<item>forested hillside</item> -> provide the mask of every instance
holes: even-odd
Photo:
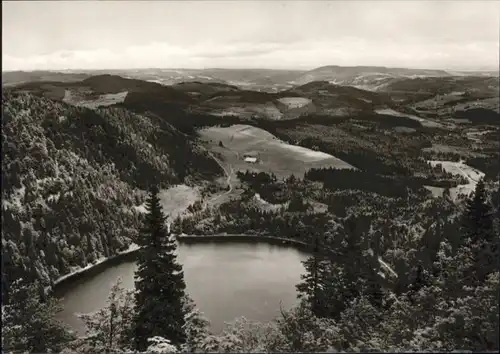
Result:
[[[2,238],[3,276],[5,281],[22,277],[29,280],[40,279],[45,286],[76,267],[87,265],[103,256],[109,256],[127,248],[137,231],[139,214],[131,207],[143,203],[143,190],[153,183],[165,188],[173,184],[184,182],[187,175],[190,181],[209,178],[222,173],[217,163],[185,136],[163,120],[153,116],[134,114],[118,107],[94,110],[72,106],[27,94],[4,92],[2,96],[3,105],[2,154]]]
[[[499,228],[498,189],[493,193],[486,192],[484,182],[479,182],[473,196],[457,206],[447,195],[431,200],[422,191],[409,189],[406,196],[385,196],[379,193],[391,187],[375,182],[372,191],[352,190],[342,183],[342,176],[336,176],[337,188],[325,187],[309,180],[317,171],[311,171],[304,181],[293,178],[283,181],[264,173],[238,174],[247,187],[240,200],[224,204],[216,214],[203,211],[191,219],[178,220],[175,227],[187,233],[252,233],[279,235],[315,245],[311,257],[304,263],[306,271],[297,289],[304,303],[270,324],[262,325],[239,322],[229,327],[221,336],[204,338],[198,347],[202,351],[264,351],[268,352],[351,351],[481,351],[498,349],[498,293],[499,289],[498,264],[498,242]],[[261,196],[278,208],[271,210],[263,203]],[[320,204],[326,204],[328,212],[321,211]],[[377,258],[383,267],[377,272]]]

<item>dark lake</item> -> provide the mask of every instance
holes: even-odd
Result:
[[[265,322],[271,320],[280,314],[280,303],[286,310],[297,303],[295,286],[299,281],[304,269],[301,261],[307,258],[306,254],[292,247],[265,243],[218,242],[210,243],[178,244],[179,260],[184,268],[187,291],[198,307],[210,321],[214,332],[220,331],[226,322],[241,316],[254,320]],[[123,263],[111,265],[99,273],[65,285],[63,291],[57,291],[65,310],[59,314],[58,318],[70,326],[80,334],[84,334],[85,328],[82,321],[74,314],[92,312],[105,306],[109,291],[119,276],[124,286],[131,289],[134,285],[134,272],[136,268],[135,262],[125,261]]]

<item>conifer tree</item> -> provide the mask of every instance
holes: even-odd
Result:
[[[22,280],[17,280],[11,284],[9,291],[9,303],[2,305],[2,351],[8,352],[12,351],[17,352],[30,352],[41,353],[51,351],[57,352],[63,349],[67,343],[74,339],[73,334],[61,323],[55,319],[56,315],[61,309],[57,300],[49,296],[45,299],[41,299],[40,294],[40,285],[38,281],[28,284]]]
[[[322,268],[324,264],[323,260],[324,256],[322,250],[324,247],[320,234],[316,233],[314,235],[314,243],[312,249],[312,255],[306,260],[303,263],[306,273],[301,276],[302,282],[297,285],[298,297],[303,298],[310,304],[312,310],[316,316],[321,316],[321,280],[320,275],[323,273]]]
[[[182,220],[180,213],[175,220],[173,224],[172,231],[173,233],[182,234],[184,230],[183,229],[183,218]]]
[[[344,272],[344,277],[345,289],[343,293],[345,304],[360,294],[362,282],[368,283],[373,283],[374,261],[366,255],[364,251],[368,247],[365,235],[369,227],[370,219],[363,217],[356,217],[351,215],[344,220],[344,230],[345,232],[342,251],[346,258],[341,261],[343,261],[342,268]]]
[[[500,181],[499,181],[497,190],[496,191],[494,194],[493,198],[493,202],[496,207],[497,217],[500,217]]]
[[[442,197],[447,200],[450,200],[451,199],[451,195],[450,188],[448,187],[446,187],[443,192]]]
[[[488,203],[483,178],[478,183],[474,194],[472,198],[468,200],[466,210],[464,214],[462,228],[462,234],[465,239],[465,243],[467,247],[471,248],[474,266],[470,270],[469,278],[478,281],[484,280],[486,276],[498,268],[498,235],[495,235],[493,221],[493,214]]]
[[[184,300],[186,286],[184,281],[182,267],[177,261],[175,239],[167,234],[165,222],[166,218],[162,211],[157,186],[151,188],[149,197],[146,203],[147,212],[143,228],[140,232],[137,242],[141,248],[138,254],[138,268],[135,275],[135,285],[136,289],[135,298],[135,342],[137,350],[144,350],[148,347],[147,339],[152,337],[159,336],[170,340],[172,344],[177,346],[183,343],[185,339],[184,326]]]
[[[336,276],[334,264],[332,262],[332,256],[329,250],[330,246],[326,235],[330,235],[325,231],[329,225],[325,215],[319,214],[314,225],[318,228],[314,230],[312,250],[312,255],[306,260],[302,262],[305,268],[305,274],[301,275],[302,282],[296,286],[298,293],[298,298],[303,299],[308,303],[313,313],[318,317],[330,317],[335,310],[335,305],[332,301],[332,294]]]
[[[492,241],[492,228],[493,224],[492,220],[492,216],[489,205],[487,203],[487,198],[483,178],[477,184],[473,197],[467,201],[467,204],[463,222],[463,236],[465,236],[467,243],[474,244],[481,240]]]

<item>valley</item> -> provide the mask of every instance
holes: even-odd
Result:
[[[97,354],[268,353],[494,353],[500,351],[500,139],[499,2],[491,1],[136,1],[19,1],[2,2],[2,299],[2,353]]]
[[[307,260],[322,257],[324,287],[333,286],[332,294],[362,294],[382,297],[390,305],[393,295],[414,312],[406,294],[414,294],[419,269],[437,275],[436,262],[459,262],[462,257],[453,252],[461,247],[462,218],[479,187],[484,188],[484,201],[494,209],[498,187],[500,117],[496,108],[498,90],[490,76],[460,77],[442,72],[418,73],[387,68],[357,68],[326,67],[305,72],[216,70],[168,72],[104,72],[93,75],[46,73],[28,82],[21,76],[11,79],[3,94],[3,217],[2,252],[6,284],[22,278],[48,289],[75,275],[91,271],[92,276],[65,288],[68,297],[61,301],[68,309],[59,317],[83,334],[85,326],[72,312],[91,312],[103,306],[117,274],[124,277],[126,287],[131,289],[135,261],[103,266],[103,262],[136,252],[148,214],[148,189],[158,185],[158,199],[169,233],[207,239],[216,235],[246,235],[262,242],[269,234],[317,248],[306,255],[253,242],[221,245],[206,241],[180,247],[189,291],[199,307],[214,321],[212,328],[218,335],[231,328],[223,323],[241,314],[266,323],[281,315],[279,300],[285,298],[288,310],[299,311],[293,286],[308,279],[300,276],[312,266]],[[331,319],[354,310],[330,293],[333,308],[323,304]],[[76,303],[81,296],[92,299],[82,307]],[[241,274],[252,274],[250,283],[241,282]],[[376,309],[392,321],[387,307]],[[478,109],[474,102],[489,102]],[[245,300],[237,302],[233,294],[238,294]],[[328,255],[329,248],[342,257]],[[350,291],[340,287],[350,281]]]
[[[237,177],[242,173],[267,174],[277,177],[277,181],[289,179],[292,175],[300,180],[310,169],[353,169],[354,173],[401,179],[426,188],[450,188],[454,200],[458,194],[469,194],[475,185],[465,173],[456,173],[458,162],[445,162],[436,168],[438,161],[462,159],[464,164],[494,163],[496,142],[493,137],[499,126],[481,123],[450,125],[445,118],[430,118],[409,114],[403,105],[375,92],[353,89],[322,82],[295,86],[276,93],[261,92],[253,96],[249,90],[210,81],[192,82],[188,86],[177,84],[171,87],[106,74],[86,77],[83,81],[38,82],[22,83],[11,88],[4,99],[18,102],[11,115],[31,113],[36,105],[52,105],[59,123],[43,124],[42,129],[56,133],[57,124],[70,127],[74,125],[71,115],[86,114],[94,126],[101,123],[90,116],[97,114],[113,117],[115,125],[124,119],[130,121],[130,129],[117,125],[119,134],[128,134],[127,139],[141,149],[134,153],[138,162],[132,164],[130,160],[109,160],[109,166],[120,182],[141,200],[149,177],[177,183],[177,187],[170,187],[161,194],[163,206],[171,221],[182,215],[201,220],[198,211],[186,211],[198,202],[204,205],[203,210],[211,210],[245,197],[246,183]],[[275,121],[273,117],[258,115],[247,116],[238,114],[226,116],[213,112],[196,113],[197,109],[222,94],[232,98],[221,107],[231,110],[240,98],[250,102],[279,102],[289,110],[300,109],[314,104],[316,110],[306,111],[292,119]],[[181,152],[168,175],[153,152],[161,138],[164,144],[172,144],[173,135],[179,141],[170,146],[193,146],[194,154],[209,162],[218,176],[201,169],[197,182],[188,175],[193,172],[176,172],[200,168]],[[342,113],[330,111],[327,107],[340,99],[352,107],[354,97],[364,103],[362,110]],[[431,76],[424,79],[400,78],[392,84],[398,88],[396,98],[403,88],[408,91],[410,82],[421,84],[422,80],[430,85]],[[474,81],[459,77],[454,85],[455,95],[463,95]],[[85,156],[85,149],[76,145],[75,153],[97,167],[105,161]],[[6,186],[8,198],[3,201],[4,206],[20,204],[15,194],[10,194],[9,181]],[[314,186],[305,197],[312,203],[325,203],[324,197],[317,199]],[[257,192],[257,199],[264,203],[283,203],[291,200],[267,200],[265,194]],[[458,149],[446,148],[447,140],[450,145],[470,146],[467,155]],[[132,210],[141,214],[145,211],[143,203],[134,203]],[[38,97],[55,97],[55,90],[63,88],[65,93],[56,100]],[[58,137],[54,134],[55,151],[64,151]],[[110,137],[105,135],[103,142],[111,147],[123,144],[109,141]],[[155,125],[162,128],[162,138],[152,133]],[[483,176],[495,180],[489,171],[478,172],[478,177]],[[476,85],[483,85],[490,77],[476,78]],[[46,172],[35,169],[37,178],[46,178]],[[151,167],[147,167],[140,161],[149,155]],[[167,161],[171,153],[163,149],[160,155]],[[330,71],[321,69],[321,79],[325,79]],[[49,195],[42,205],[55,202]],[[6,130],[8,140],[13,138],[12,130]],[[460,80],[469,84],[460,91]],[[27,183],[12,181],[23,189]],[[90,138],[96,132],[93,128],[86,133]],[[157,177],[154,171],[159,168],[164,169]],[[447,82],[453,82],[451,76],[446,76]],[[437,145],[443,146],[439,149],[429,148]],[[138,136],[146,132],[146,139]],[[446,79],[436,77],[438,82]],[[7,157],[7,166],[12,166]],[[44,79],[51,75],[44,73]]]

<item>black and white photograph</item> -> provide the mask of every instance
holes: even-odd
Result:
[[[389,352],[499,352],[500,236],[500,0],[358,0],[12,1],[2,1],[2,340],[1,353],[91,354]]]

